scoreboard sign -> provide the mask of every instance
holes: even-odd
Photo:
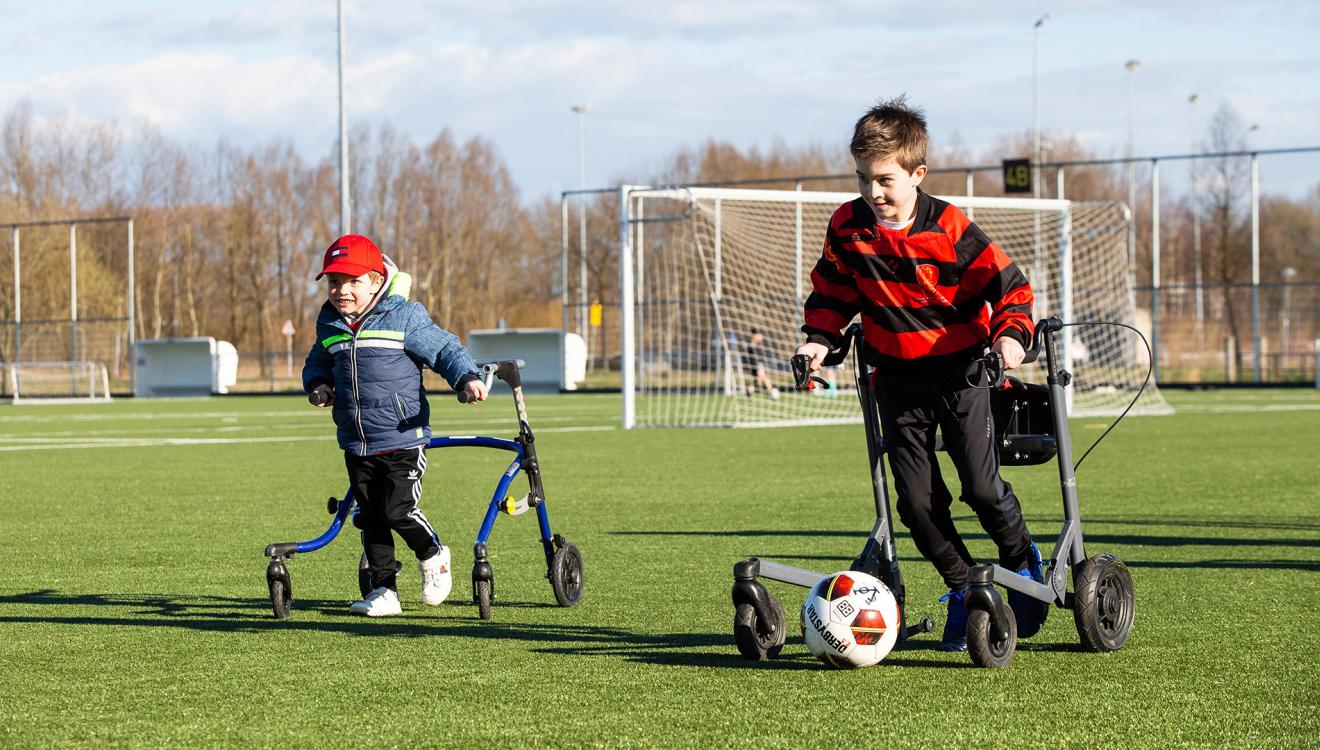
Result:
[[[1030,160],[1025,158],[1019,159],[1007,159],[1002,161],[1004,185],[1004,192],[1008,194],[1032,192],[1032,178]]]

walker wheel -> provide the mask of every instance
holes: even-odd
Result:
[[[1007,602],[1001,602],[998,613],[994,616],[1003,632],[1003,636],[996,640],[993,631],[992,615],[988,610],[977,608],[969,608],[966,635],[969,654],[974,664],[981,667],[998,668],[1006,666],[1014,656],[1017,640],[1017,623],[1012,611]]]
[[[478,611],[480,619],[487,620],[491,618],[491,608],[493,596],[493,581],[484,579],[473,581],[474,601],[478,607]]]
[[[282,561],[273,559],[269,564],[266,572],[266,576],[273,612],[276,618],[281,620],[288,619],[292,602],[292,590],[290,577],[287,570]]]
[[[575,545],[561,539],[561,543],[553,556],[549,573],[549,578],[557,603],[564,607],[574,607],[580,602],[584,581],[584,577],[582,557]]]
[[[786,636],[786,619],[781,602],[772,594],[766,593],[772,614],[768,622],[759,618],[755,607],[749,603],[736,604],[734,624],[734,637],[738,650],[743,657],[752,661],[763,661],[777,657],[784,644]]]
[[[1090,651],[1103,652],[1115,651],[1124,645],[1130,634],[1135,614],[1135,603],[1133,582],[1127,566],[1113,554],[1103,553],[1089,558],[1081,569],[1076,581],[1076,589],[1073,599],[1074,619],[1083,647]]]

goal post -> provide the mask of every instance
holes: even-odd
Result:
[[[846,369],[825,373],[837,386],[802,394],[792,391],[788,360],[801,338],[802,310],[830,217],[839,206],[857,198],[857,193],[688,187],[659,189],[628,187],[621,194],[621,272],[624,336],[624,427],[701,426],[744,427],[858,421],[861,417],[855,396],[844,392],[855,379]],[[1098,321],[1142,328],[1125,251],[1130,216],[1121,203],[955,196],[940,196],[965,211],[1012,258],[1031,282],[1036,295],[1035,318],[1057,315],[1067,323]],[[1062,365],[1074,375],[1069,412],[1077,416],[1117,415],[1134,398],[1146,372],[1150,359],[1136,334],[1110,324],[1066,327],[1061,338]],[[1167,413],[1172,411],[1153,384],[1141,396],[1132,413]],[[1024,380],[1044,380],[1035,364],[1022,369]]]
[[[105,363],[83,360],[79,361],[35,361],[0,363],[0,397],[13,403],[52,402],[106,402],[111,401],[108,372]]]

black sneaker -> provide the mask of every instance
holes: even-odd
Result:
[[[1017,624],[1019,639],[1032,636],[1039,632],[1046,620],[1050,607],[1049,603],[1009,589],[1008,594],[1008,602],[1014,614]],[[1043,562],[1040,552],[1036,544],[1032,542],[1028,551],[1027,566],[1017,571],[1019,575],[1039,583],[1044,583]]]
[[[967,648],[966,638],[967,616],[965,601],[966,589],[952,590],[940,598],[940,602],[947,602],[947,614],[939,650],[949,652],[965,652]]]

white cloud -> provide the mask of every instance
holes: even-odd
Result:
[[[919,19],[922,34],[911,33],[913,19],[884,14],[871,0],[753,0],[601,3],[589,0],[413,3],[349,1],[347,99],[352,123],[390,123],[403,134],[423,142],[449,126],[460,139],[478,135],[493,141],[513,164],[527,194],[576,184],[576,130],[569,104],[587,101],[588,177],[596,185],[655,165],[678,148],[716,137],[743,146],[843,142],[856,114],[878,98],[906,92],[927,109],[937,144],[957,133],[973,153],[1030,128],[1032,3],[944,2]],[[223,136],[242,147],[287,137],[313,158],[326,154],[337,135],[334,4],[323,0],[288,0],[270,5],[224,0],[203,6],[156,2],[101,15],[81,27],[30,20],[53,35],[0,79],[0,110],[26,96],[42,114],[72,111],[95,120],[144,118],[182,142],[208,144]],[[1306,23],[1258,23],[1255,35],[1218,23],[1204,4],[1180,0],[1158,6],[1078,0],[1053,3],[1054,19],[1041,35],[1042,127],[1048,132],[1075,133],[1100,154],[1121,154],[1124,136],[1124,59],[1142,57],[1137,83],[1139,141],[1144,149],[1180,152],[1186,142],[1186,94],[1194,89],[1205,96],[1204,112],[1227,100],[1260,125],[1262,143],[1288,146],[1320,140],[1320,66],[1307,61]],[[1215,5],[1236,22],[1257,11]],[[1135,22],[1145,34],[1126,33]]]
[[[107,120],[143,120],[184,141],[208,135],[215,139],[234,129],[247,132],[295,132],[306,122],[335,116],[335,70],[321,61],[292,55],[260,60],[243,60],[219,53],[169,52],[131,64],[86,67],[43,76],[29,84],[0,88],[0,106],[8,107],[22,99],[30,100],[37,111],[48,114],[74,110],[85,117]]]

